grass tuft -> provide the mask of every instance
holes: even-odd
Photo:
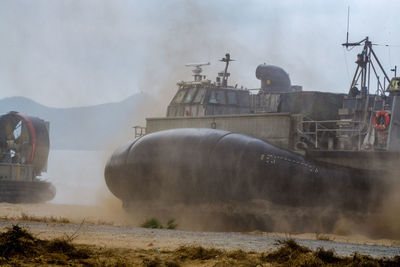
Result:
[[[46,217],[39,217],[30,215],[23,213],[21,213],[21,215],[20,220],[27,221],[41,222],[50,223],[70,223],[70,220],[66,218],[62,217],[52,217],[54,216]]]
[[[341,262],[341,259],[335,254],[334,250],[325,250],[325,249],[320,247],[321,248],[318,248],[314,255],[325,263],[329,263],[328,264]]]
[[[141,227],[145,228],[158,229],[163,229],[163,227],[159,220],[155,218],[152,218],[145,221],[145,222],[141,224]]]
[[[176,222],[174,218],[170,218],[172,219],[168,220],[166,229],[172,229],[170,230],[176,229],[177,225],[178,226],[175,222]]]
[[[221,256],[224,252],[218,249],[210,248],[204,248],[200,246],[193,246],[189,247],[181,247],[177,249],[174,253],[177,259],[183,260],[187,259],[194,260],[200,259],[198,260],[207,260],[215,258]]]
[[[327,235],[322,234],[318,233],[316,233],[316,239],[322,241],[332,241],[332,239]]]
[[[70,258],[73,259],[88,259],[90,254],[88,250],[84,249],[77,249],[71,242],[67,240],[62,238],[57,238],[59,239],[54,239],[47,242],[46,247],[48,252],[61,254],[66,255]]]
[[[13,225],[10,229],[8,227],[6,232],[0,234],[0,256],[7,258],[17,255],[21,255],[21,254],[30,256],[38,254],[37,241],[35,237],[26,230],[21,228],[17,225]]]
[[[161,266],[161,260],[157,257],[149,259],[144,259],[143,261],[143,265],[147,267],[154,267]]]
[[[234,250],[236,251],[229,252],[227,253],[227,257],[238,260],[243,260],[247,258],[248,254],[248,253],[242,250]]]
[[[298,258],[303,254],[307,254],[311,252],[312,251],[308,248],[300,245],[293,239],[287,239],[283,240],[278,240],[276,244],[281,246],[279,249],[273,252],[269,253],[265,255],[263,254],[261,257],[263,261],[272,262],[276,262],[281,264],[292,261]]]
[[[68,218],[60,217],[52,217],[54,216],[46,217],[40,217],[29,215],[25,213],[21,213],[21,215],[20,216],[12,217],[6,216],[0,217],[0,220],[13,221],[26,221],[35,222],[54,223],[70,223],[70,221]]]
[[[174,218],[169,219],[167,222],[167,223],[166,227],[163,226],[160,221],[156,218],[150,218],[141,224],[140,226],[144,228],[159,229],[172,229],[170,230],[177,229],[175,228],[179,225],[174,222],[176,222]]]
[[[34,259],[39,257],[41,262],[45,259],[46,263],[64,264],[70,260],[79,259],[87,259],[89,256],[89,251],[84,249],[78,249],[69,241],[60,239],[48,240],[41,240],[32,235],[31,233],[17,225],[13,225],[12,227],[8,228],[6,232],[0,234],[0,255],[7,260],[13,258],[21,259],[24,261],[27,259]]]

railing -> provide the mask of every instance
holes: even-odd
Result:
[[[146,134],[146,127],[139,126],[135,126],[133,127],[134,129],[134,137],[137,138],[142,136]]]
[[[300,136],[306,139],[310,143],[314,146],[314,149],[321,149],[325,148],[321,146],[322,141],[328,141],[328,147],[325,147],[329,150],[345,150],[343,141],[352,142],[352,148],[354,142],[353,138],[357,136],[357,149],[360,150],[362,143],[362,139],[365,133],[363,131],[365,124],[359,121],[345,120],[329,120],[323,121],[303,120],[298,126],[297,131]],[[335,148],[333,143],[333,139],[337,139],[343,145],[339,145],[339,148]],[[332,138],[332,142],[330,146],[328,138]]]

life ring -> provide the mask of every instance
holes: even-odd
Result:
[[[377,111],[376,115],[373,120],[373,126],[374,126],[376,130],[382,131],[386,129],[389,125],[390,121],[390,115],[388,111],[383,110],[378,112]]]

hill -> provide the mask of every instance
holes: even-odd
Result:
[[[81,107],[65,108],[57,108],[44,106],[30,99],[23,97],[12,97],[0,99],[0,114],[4,114],[10,111],[17,111],[32,116],[36,116],[50,122],[50,140],[52,149],[91,150],[99,150],[112,149],[134,137],[132,126],[137,125],[144,125],[146,117],[151,115],[145,111],[155,104],[155,100],[147,94],[141,93],[132,96],[120,102]]]

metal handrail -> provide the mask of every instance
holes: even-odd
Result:
[[[346,123],[353,126],[357,125],[362,125],[364,122],[348,120],[350,121],[338,120],[328,120],[322,121],[304,120],[298,125],[297,132],[299,133],[314,145],[314,148],[318,149],[319,145],[318,134],[324,132],[348,133],[358,133],[358,149],[361,149],[361,137],[362,127],[358,127],[355,129],[351,129],[339,127],[328,127],[324,124],[330,123],[331,124],[335,123],[337,125],[341,123]],[[313,131],[303,131],[305,124],[309,124],[310,128],[312,125],[314,129]],[[301,128],[298,127],[301,126]]]
[[[134,132],[135,136],[134,134],[135,138],[137,138],[143,136],[146,134],[146,127],[138,126],[134,126],[131,128],[134,128]]]

